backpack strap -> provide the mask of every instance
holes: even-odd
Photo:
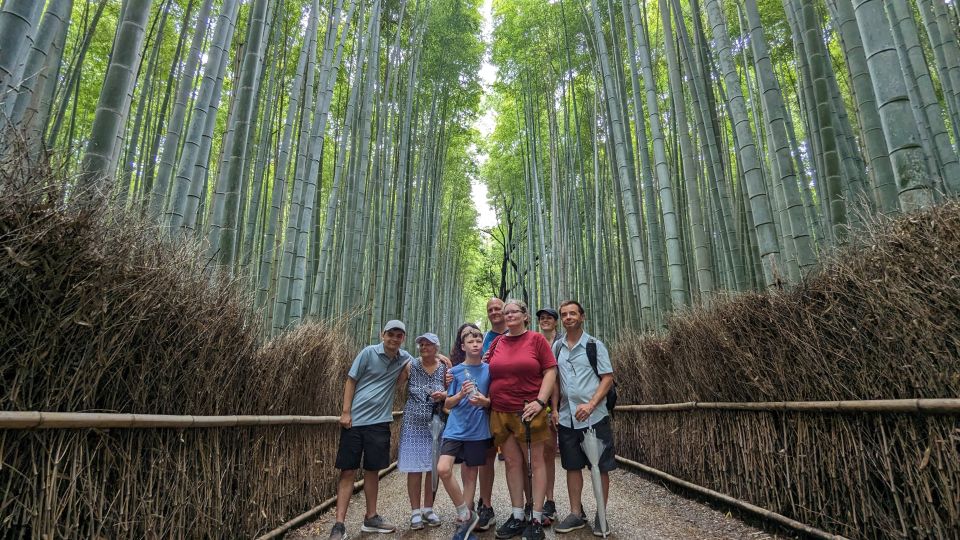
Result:
[[[562,340],[558,340],[552,344],[551,349],[552,347],[552,352],[556,360],[557,359],[558,359],[559,354],[561,346],[562,346]]]
[[[597,343],[595,339],[591,337],[586,345],[586,352],[591,366],[595,374],[598,378],[602,378],[601,377],[598,370]]]
[[[498,342],[502,339],[505,334],[500,334],[492,340],[486,354],[488,361],[489,361],[490,356],[491,358]]]

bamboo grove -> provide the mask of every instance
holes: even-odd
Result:
[[[370,337],[384,318],[402,317],[417,331],[429,328],[445,334],[468,314],[476,313],[483,293],[522,297],[538,308],[573,296],[594,307],[604,333],[661,328],[669,313],[702,304],[725,292],[788,287],[813,270],[825,251],[845,241],[871,214],[894,214],[928,206],[960,192],[960,47],[957,2],[942,0],[494,0],[491,59],[500,72],[485,105],[495,113],[497,127],[484,139],[474,127],[481,109],[480,67],[485,53],[479,0],[4,0],[0,14],[0,149],[5,155],[21,148],[34,158],[47,156],[73,178],[67,197],[81,205],[104,194],[153,221],[162,235],[201,244],[214,268],[245,282],[272,335],[309,317],[348,318],[357,337]],[[499,222],[484,242],[469,195],[472,180],[486,182]]]
[[[709,302],[727,291],[787,288],[812,271],[825,251],[845,242],[871,214],[896,214],[929,206],[960,192],[957,146],[960,135],[960,58],[957,3],[940,0],[554,0],[495,0],[493,58],[500,74],[491,99],[498,123],[486,146],[490,158],[482,168],[501,221],[495,235],[503,256],[503,288],[509,294],[524,295],[537,307],[575,296],[593,308],[591,317],[605,335],[661,328],[668,313]]]
[[[483,50],[478,7],[459,0],[48,0],[4,0],[0,13],[0,97],[4,154],[24,147],[32,157],[46,155],[73,178],[69,197],[79,205],[107,196],[154,221],[159,231],[175,241],[196,242],[207,250],[211,267],[244,281],[264,316],[266,332],[274,334],[308,317],[347,318],[357,338],[366,339],[385,318],[401,317],[423,332],[437,320],[455,328],[472,296],[462,293],[473,280],[468,262],[479,249],[469,183],[476,173],[470,149],[481,90],[477,77]]]

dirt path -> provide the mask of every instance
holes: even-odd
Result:
[[[613,539],[770,539],[774,536],[701,504],[678,496],[658,484],[650,482],[628,471],[618,470],[611,474],[611,488],[609,513]],[[444,521],[443,526],[415,531],[409,529],[409,507],[404,473],[394,472],[381,479],[379,513],[399,527],[394,535],[363,534],[359,532],[364,510],[363,493],[353,496],[346,523],[351,538],[363,537],[369,540],[396,538],[427,540],[449,539],[454,532],[453,517],[455,512],[452,504],[441,487],[435,509]],[[335,516],[332,508],[314,522],[288,534],[287,538],[327,538]],[[498,462],[493,500],[498,522],[505,520],[509,510],[509,499],[502,475],[503,462]],[[569,512],[564,474],[558,463],[556,489],[558,512],[561,519]],[[588,527],[568,534],[558,534],[549,529],[545,530],[547,539],[582,540],[594,537]],[[595,509],[589,475],[585,471],[584,508],[591,517]],[[480,540],[494,540],[493,530],[476,534]]]

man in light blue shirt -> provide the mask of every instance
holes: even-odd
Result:
[[[601,473],[604,499],[608,501],[609,487],[609,472],[617,468],[610,418],[606,405],[606,396],[614,382],[612,366],[607,348],[601,343],[582,330],[586,312],[578,301],[566,301],[560,305],[560,318],[566,332],[565,337],[554,345],[553,350],[557,359],[560,383],[559,410],[553,417],[558,426],[558,436],[562,466],[566,471],[571,514],[554,526],[555,532],[566,533],[584,527],[587,519],[583,512],[581,497],[583,486],[582,468],[591,466],[581,446],[586,429],[593,428],[604,446],[598,465]],[[596,345],[596,372],[591,364],[587,350],[591,343]],[[600,536],[599,524],[595,518],[594,533]]]
[[[344,524],[356,474],[362,463],[364,471],[364,492],[367,499],[367,509],[361,532],[393,533],[397,528],[377,514],[376,507],[380,470],[389,466],[392,413],[392,406],[397,385],[405,386],[408,375],[406,368],[412,358],[410,354],[400,348],[405,338],[405,326],[401,321],[391,320],[386,323],[381,334],[382,343],[365,347],[354,360],[344,385],[343,407],[340,419],[341,429],[336,465],[341,471],[338,483],[336,521],[330,533],[330,540],[341,540],[347,537]]]

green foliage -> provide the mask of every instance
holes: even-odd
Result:
[[[485,47],[481,37],[481,19],[479,11],[480,0],[435,0],[429,4],[427,30],[424,36],[422,65],[423,77],[428,84],[422,89],[426,93],[443,92],[452,98],[453,114],[450,119],[462,128],[468,128],[475,118],[483,90],[479,81],[479,71]]]

